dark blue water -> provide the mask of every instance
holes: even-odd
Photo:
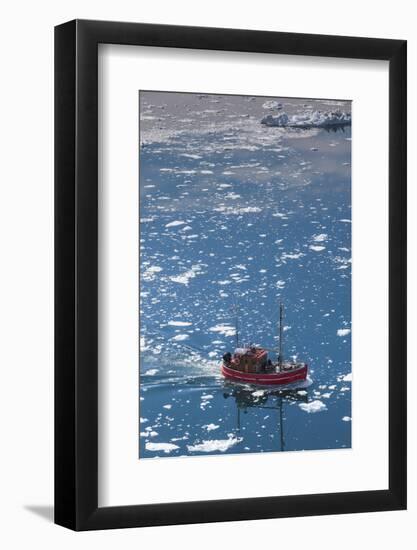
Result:
[[[351,310],[351,128],[335,131],[268,128],[258,123],[264,113],[261,98],[255,99],[181,94],[141,93],[140,208],[140,422],[139,457],[169,456],[343,448],[351,446]],[[310,364],[309,381],[279,390],[227,383],[219,373],[222,353],[235,348],[234,307],[239,307],[240,342],[251,342],[275,349],[280,300],[285,306],[284,354]],[[297,112],[310,106],[331,109],[326,102],[281,99],[287,112]]]

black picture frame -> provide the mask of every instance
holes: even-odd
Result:
[[[212,28],[206,28],[79,20],[74,20],[55,27],[55,523],[74,530],[86,530],[333,514],[406,509],[406,40],[394,40]],[[113,507],[98,506],[98,224],[98,43],[151,46],[379,60],[389,61],[389,401],[389,488],[385,490],[238,499]]]

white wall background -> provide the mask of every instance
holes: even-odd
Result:
[[[0,369],[0,449],[0,545],[8,549],[32,547],[48,549],[89,548],[93,545],[102,548],[182,548],[212,549],[229,545],[252,549],[255,545],[298,548],[349,549],[367,544],[379,549],[392,548],[402,542],[406,548],[416,539],[415,526],[417,519],[416,476],[416,403],[413,390],[417,382],[414,355],[417,301],[414,282],[417,278],[416,243],[416,165],[414,152],[416,148],[417,40],[413,3],[405,0],[337,4],[332,0],[302,0],[280,4],[275,0],[239,1],[211,0],[201,3],[182,0],[155,0],[147,3],[128,0],[40,0],[36,2],[14,0],[0,7],[1,20],[0,151]],[[410,337],[409,382],[409,511],[400,512],[203,525],[166,527],[76,534],[52,524],[53,471],[53,26],[72,18],[81,18],[260,29],[299,32],[401,38],[409,41],[409,236],[409,331]]]

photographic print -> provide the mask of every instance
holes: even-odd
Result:
[[[227,95],[140,90],[139,95],[139,238],[140,242],[139,293],[140,360],[139,365],[139,459],[251,453],[332,450],[351,447],[351,329],[351,104],[350,100]]]

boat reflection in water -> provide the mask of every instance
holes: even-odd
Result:
[[[285,429],[284,425],[285,417],[285,406],[292,402],[299,402],[308,403],[308,393],[301,388],[285,388],[271,390],[270,388],[264,389],[253,387],[241,386],[225,381],[223,396],[225,399],[234,398],[237,407],[236,426],[237,434],[245,427],[245,420],[242,415],[250,414],[250,409],[263,409],[271,411],[277,411],[277,427],[279,434],[280,447],[276,450],[281,451],[285,451]]]

